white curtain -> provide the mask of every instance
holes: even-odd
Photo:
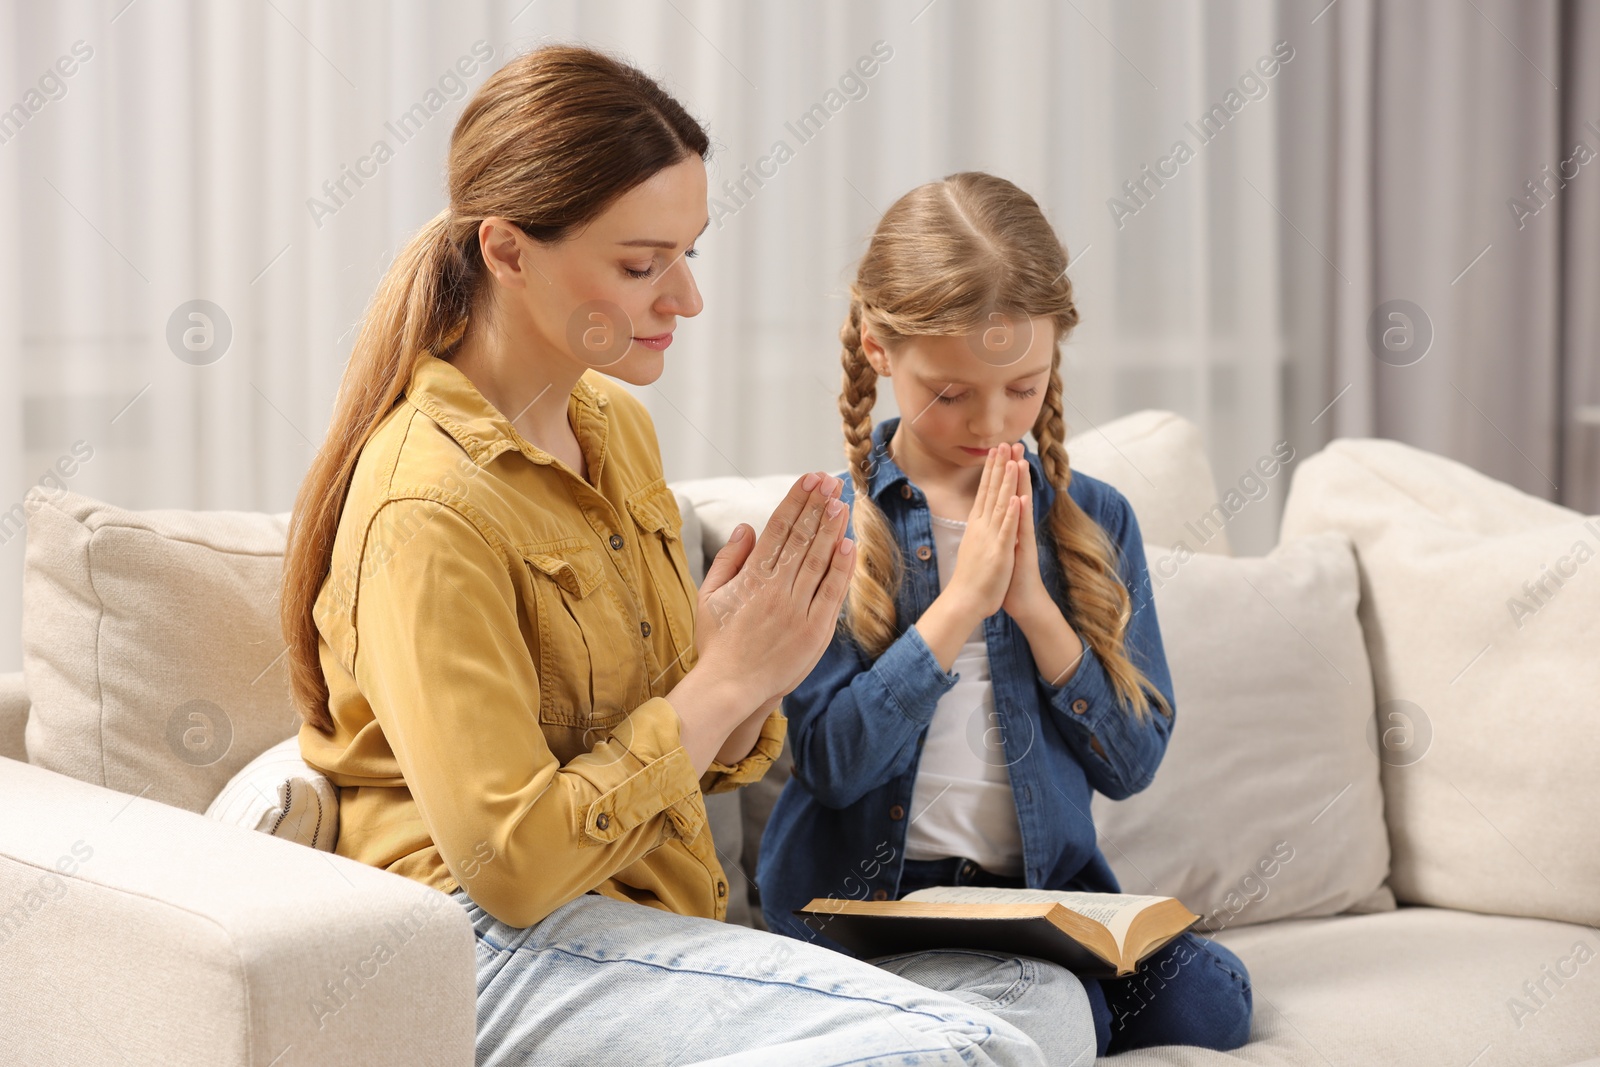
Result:
[[[637,391],[655,415],[669,478],[842,468],[836,337],[845,286],[878,214],[912,185],[967,168],[1001,173],[1036,195],[1067,245],[1083,323],[1066,348],[1067,423],[1074,434],[1141,407],[1172,408],[1201,424],[1222,490],[1287,439],[1304,456],[1348,416],[1309,421],[1337,389],[1326,338],[1285,331],[1285,312],[1327,324],[1336,300],[1305,244],[1331,250],[1336,200],[1327,176],[1292,174],[1289,147],[1331,143],[1345,12],[1297,2],[957,1],[750,4],[729,0],[511,0],[477,3],[119,0],[44,5],[8,0],[0,24],[0,253],[0,510],[45,478],[124,507],[286,510],[326,423],[354,332],[376,282],[403,240],[441,207],[447,136],[467,94],[509,56],[548,40],[584,42],[619,52],[662,80],[713,132],[715,215],[696,266],[707,309],[682,327],[661,381]],[[18,666],[22,537],[0,516],[0,670]],[[1286,474],[1229,526],[1238,553],[1271,547]],[[770,176],[731,195],[746,166]],[[393,152],[382,164],[361,164],[379,140]],[[1483,8],[1514,24],[1512,4],[1483,1]]]

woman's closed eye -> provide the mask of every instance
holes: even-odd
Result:
[[[656,271],[656,261],[653,260],[646,268],[637,269],[624,265],[625,272],[631,277],[637,279],[645,279],[651,277]],[[683,254],[685,258],[695,258],[699,255],[696,249],[690,248]]]

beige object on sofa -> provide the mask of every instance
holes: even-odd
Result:
[[[51,493],[36,486],[29,494],[23,625],[24,670],[34,710],[27,722],[27,746],[33,763],[71,777],[201,813],[235,773],[268,746],[295,732],[299,725],[287,697],[287,677],[276,609],[288,515],[235,512],[129,511],[68,491]]]
[[[1363,736],[1373,714],[1371,675],[1357,612],[1358,574],[1349,539],[1334,531],[1283,542],[1264,557],[1240,558],[1200,555],[1187,558],[1147,543],[1146,550],[1178,715],[1162,766],[1146,790],[1120,801],[1094,795],[1091,808],[1104,853],[1125,891],[1176,896],[1202,917],[1201,933],[1284,918],[1394,909],[1396,903],[1384,883],[1390,867],[1378,762]]]
[[[1361,616],[1373,662],[1380,725],[1386,742],[1383,777],[1394,849],[1393,887],[1400,900],[1479,911],[1600,924],[1600,516],[1585,516],[1521,492],[1451,460],[1389,440],[1339,440],[1305,462],[1295,476],[1283,523],[1283,537],[1337,530],[1353,540],[1364,575]]]
[[[441,893],[402,877],[199,815],[238,767],[291,732],[276,645],[259,647],[265,624],[243,616],[275,617],[274,515],[132,512],[65,496],[29,539],[29,558],[52,563],[24,579],[65,583],[25,593],[25,632],[31,641],[62,641],[62,648],[29,648],[28,669],[0,680],[0,952],[0,1059],[35,1064],[471,1064],[475,978],[470,925]],[[1417,1064],[1450,1067],[1569,1063],[1600,1052],[1600,934],[1579,924],[1411,906],[1394,911],[1233,925],[1219,935],[1252,969],[1257,1017],[1250,1045],[1230,1055],[1186,1048],[1143,1050],[1114,1059],[1126,1064]],[[1115,483],[1132,499],[1144,531],[1179,528],[1215,502],[1196,428],[1157,411],[1110,422],[1070,446],[1075,465]],[[215,721],[182,714],[172,743],[174,710],[197,698],[226,709],[233,739],[214,762]],[[1555,801],[1548,808],[1550,832],[1583,842],[1593,814]],[[676,483],[688,543],[696,537],[695,483]],[[1592,736],[1579,729],[1559,739],[1573,757],[1597,761]],[[727,509],[712,504],[703,543],[714,548]],[[1373,662],[1388,657],[1388,634],[1366,635]],[[1432,831],[1424,808],[1405,828],[1421,842]],[[1128,468],[1094,470],[1092,439],[1102,435],[1101,456]],[[116,565],[116,580],[102,583],[101,548]],[[714,825],[719,846],[737,835]],[[23,739],[41,746],[32,766]],[[1294,492],[1321,493],[1314,478]],[[738,850],[721,846],[730,869]]]

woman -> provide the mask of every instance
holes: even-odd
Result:
[[[375,296],[347,370],[330,431],[297,499],[281,600],[304,757],[341,787],[339,853],[440,888],[467,910],[477,934],[478,1063],[696,1062],[721,1058],[768,1063],[1066,1063],[1092,1060],[1093,1028],[1082,986],[1066,972],[995,954],[938,952],[898,958],[882,969],[817,947],[722,923],[729,887],[706,826],[703,795],[758,780],[780,750],[785,724],[778,702],[809,673],[831,636],[853,565],[838,480],[816,472],[798,480],[759,538],[741,524],[695,591],[649,413],[606,376],[641,385],[657,379],[676,319],[702,307],[687,261],[706,222],[706,134],[678,103],[638,70],[587,49],[551,46],[519,57],[489,78],[465,107],[451,138],[448,206],[400,254]]]

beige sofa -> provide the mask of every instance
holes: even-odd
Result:
[[[1116,1056],[1122,1064],[1574,1064],[1600,1052],[1600,775],[1600,569],[1578,545],[1600,545],[1600,525],[1436,457],[1386,441],[1342,441],[1288,464],[1286,446],[1219,482],[1211,475],[1197,428],[1168,412],[1140,412],[1071,439],[1073,467],[1116,484],[1132,501],[1145,540],[1180,716],[1166,761],[1150,789],[1121,803],[1095,801],[1102,848],[1128,891],[1177,894],[1251,968],[1257,1017],[1249,1046],[1228,1055],[1175,1047]],[[474,1015],[473,935],[445,895],[392,874],[204,814],[260,754],[293,734],[274,601],[286,515],[124,511],[71,493],[31,495],[24,597],[25,672],[0,677],[0,1048],[5,1062],[48,1064],[471,1064]],[[675,482],[690,558],[701,566],[739,520],[759,526],[792,477]],[[727,868],[749,870],[782,771],[758,788],[712,800],[713,830]],[[1226,525],[1241,510],[1288,492],[1280,544],[1267,558],[1233,558]],[[741,893],[729,916],[760,923]]]

